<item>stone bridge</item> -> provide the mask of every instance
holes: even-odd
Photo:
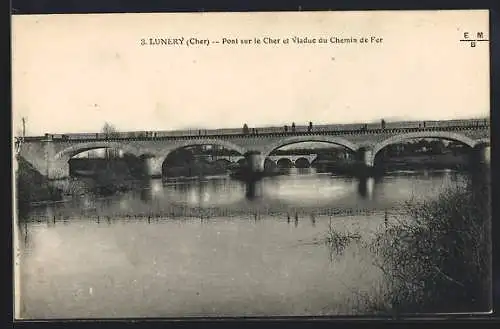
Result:
[[[130,133],[111,137],[100,134],[86,134],[48,135],[37,137],[17,138],[18,153],[34,166],[39,172],[51,179],[66,178],[69,174],[69,162],[70,158],[84,151],[101,148],[116,148],[143,159],[147,162],[148,173],[153,176],[161,175],[162,165],[169,153],[177,149],[198,145],[215,145],[238,152],[255,172],[264,170],[264,161],[276,150],[287,145],[303,142],[325,142],[341,146],[355,154],[355,158],[368,167],[373,167],[378,153],[389,145],[399,143],[409,139],[436,138],[458,142],[472,149],[483,148],[490,145],[490,126],[488,120],[466,120],[459,123],[448,124],[442,122],[435,126],[418,127],[414,125],[410,127],[362,129],[342,129],[314,131],[255,133],[222,133],[212,134],[205,131],[204,134],[166,135],[153,135],[130,137]],[[290,156],[279,156],[279,158],[285,158]]]
[[[292,165],[296,165],[297,160],[302,161],[306,161],[308,166],[317,158],[317,154],[312,154],[308,155],[270,155],[266,157],[277,165],[281,162],[288,162]],[[234,163],[246,160],[245,156],[241,155],[242,156],[213,156],[213,160],[217,161],[218,160],[225,160]]]

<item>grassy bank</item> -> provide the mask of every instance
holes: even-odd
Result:
[[[456,312],[487,311],[490,305],[491,283],[491,254],[490,205],[489,182],[469,181],[466,188],[456,187],[445,190],[437,199],[423,202],[411,201],[405,206],[409,217],[390,226],[384,231],[379,233],[371,247],[377,256],[376,264],[383,273],[385,286],[378,289],[378,293],[365,301],[365,309],[385,314],[395,314],[425,312],[439,313]]]

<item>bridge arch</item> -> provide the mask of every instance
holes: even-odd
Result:
[[[308,158],[304,157],[301,157],[295,160],[295,167],[300,168],[309,168],[311,165],[311,163]]]
[[[168,166],[169,156],[175,152],[180,150],[194,146],[209,145],[213,145],[222,147],[226,149],[235,151],[243,156],[247,151],[246,149],[238,145],[228,141],[219,139],[207,139],[196,139],[188,140],[177,142],[167,149],[161,155],[156,162],[155,167],[152,171],[160,173],[162,176],[164,175],[166,166]],[[231,162],[227,160],[218,160],[217,163],[221,165],[223,161],[225,165],[229,165]],[[159,149],[159,154],[161,151]]]
[[[55,160],[68,160],[75,155],[83,152],[95,149],[106,148],[114,148],[123,150],[124,152],[132,154],[137,156],[139,153],[137,148],[130,145],[118,142],[108,141],[99,141],[97,142],[80,143],[66,148],[59,152],[55,156]]]
[[[321,142],[334,144],[342,146],[355,152],[360,148],[357,144],[351,142],[344,138],[335,136],[295,136],[293,137],[284,138],[275,142],[267,147],[263,153],[266,157],[270,155],[270,153],[279,148],[285,146],[298,143],[305,142]]]
[[[195,139],[193,140],[189,140],[175,143],[168,151],[165,155],[165,159],[168,155],[168,154],[176,150],[193,146],[210,145],[214,145],[223,147],[230,150],[233,150],[243,155],[248,151],[244,148],[236,144],[225,140],[219,139]]]
[[[371,153],[367,158],[367,161],[370,166],[374,166],[376,156],[381,150],[390,145],[399,143],[409,139],[424,138],[436,138],[455,141],[460,142],[472,148],[476,145],[476,141],[464,135],[456,133],[444,131],[423,131],[419,132],[415,132],[396,135],[386,139],[382,141],[375,145]]]
[[[276,165],[280,168],[290,168],[294,166],[294,165],[293,161],[288,158],[284,157],[277,160]]]
[[[490,146],[490,138],[483,138],[476,140],[475,148],[477,146]]]

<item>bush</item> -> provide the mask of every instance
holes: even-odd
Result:
[[[413,201],[406,203],[407,218],[379,233],[372,246],[373,250],[378,255],[376,265],[383,271],[386,282],[390,282],[390,288],[385,292],[384,301],[372,306],[382,312],[401,313],[428,312],[459,312],[486,311],[490,305],[491,283],[491,258],[489,184],[478,184],[468,181],[465,187],[454,187],[446,190],[435,200],[420,202]],[[381,305],[390,305],[389,309]]]
[[[350,243],[354,241],[360,241],[361,237],[360,233],[341,232],[337,231],[333,226],[330,218],[328,230],[325,235],[324,242],[330,249],[332,257],[334,253],[335,254],[341,254]]]

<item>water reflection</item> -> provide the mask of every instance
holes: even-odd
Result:
[[[465,184],[464,175],[453,171],[429,172],[399,172],[376,178],[353,178],[320,173],[305,169],[304,174],[270,177],[260,181],[246,184],[226,177],[217,177],[201,180],[183,180],[163,182],[159,179],[149,181],[140,189],[104,198],[94,195],[84,195],[66,202],[32,209],[31,216],[48,218],[66,216],[66,218],[78,216],[153,216],[191,216],[200,217],[198,213],[204,209],[210,212],[207,216],[253,213],[257,209],[263,209],[269,213],[286,214],[290,208],[310,213],[314,210],[324,213],[333,213],[338,210],[367,209],[382,209],[398,207],[404,202],[413,198],[432,198],[448,184]]]
[[[244,185],[233,182],[229,183],[228,177],[217,177],[215,178],[200,180],[171,180],[164,182],[161,180],[151,180],[147,186],[140,191],[140,199],[145,203],[151,204],[154,200],[160,200],[172,203],[184,203],[190,206],[197,207],[203,207],[217,205],[227,205],[238,201],[242,199],[241,192],[245,189]]]
[[[275,178],[272,183],[264,182],[264,194],[267,199],[290,203],[297,203],[301,205],[308,205],[313,206],[325,205],[342,198],[353,194],[353,185],[354,179],[338,177],[333,178],[326,174],[321,175],[304,175],[282,176]]]
[[[374,189],[375,183],[375,179],[371,177],[365,178],[367,177],[364,177],[359,179],[358,188],[358,192],[361,197],[367,199],[371,200],[373,196]]]
[[[369,290],[382,276],[373,265],[373,255],[361,245],[352,244],[330,262],[330,250],[319,241],[331,225],[340,232],[359,232],[365,240],[398,216],[393,214],[413,195],[430,199],[447,186],[464,183],[467,176],[453,171],[431,172],[394,172],[381,178],[359,179],[291,168],[291,175],[272,177],[248,185],[225,177],[207,179],[167,181],[151,180],[140,189],[106,198],[88,195],[71,201],[33,209],[22,225],[23,297],[25,317],[88,317],[241,315],[290,315],[350,314],[353,290]],[[348,209],[350,214],[336,213],[340,209]],[[485,184],[479,177],[474,180]]]
[[[245,184],[246,188],[245,193],[245,197],[249,200],[254,200],[258,199],[262,197],[262,182],[258,181],[252,181]]]

